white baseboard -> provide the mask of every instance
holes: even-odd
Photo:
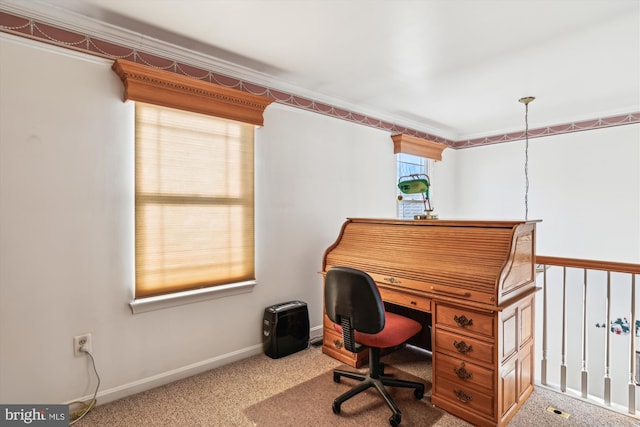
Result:
[[[218,367],[237,361],[263,353],[263,344],[256,345],[221,355],[202,361],[125,384],[102,391],[98,392],[97,397],[98,405],[105,404],[135,394],[195,375],[199,374]],[[310,339],[322,336],[322,325],[310,328]],[[93,394],[72,400],[75,401],[86,401],[92,399]]]
[[[162,373],[109,389],[98,392],[97,397],[98,405],[104,404],[135,394],[176,381],[240,360],[262,353],[263,349],[262,343],[260,344],[218,356],[199,362]],[[83,401],[90,400],[93,396],[92,394],[73,400],[76,401]]]
[[[310,328],[310,339],[322,337],[323,335],[323,331],[322,333],[323,327],[323,325],[318,325],[320,326],[317,326]]]

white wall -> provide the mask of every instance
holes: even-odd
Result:
[[[308,304],[313,325],[320,325],[322,321],[321,271],[323,251],[337,239],[341,225],[347,217],[393,217],[395,213],[395,160],[392,143],[388,133],[280,105],[271,105],[265,113],[265,126],[258,130],[256,145],[256,192],[257,264],[261,289],[266,290],[265,298],[273,304],[291,297],[304,299]]]
[[[543,255],[594,259],[636,263],[640,262],[640,125],[636,124],[533,139],[529,140],[529,174],[528,219],[542,219],[537,228],[537,253]],[[508,219],[523,219],[525,215],[524,141],[459,150],[445,150],[442,163],[436,165],[435,187],[441,186],[437,194],[438,210],[446,216],[459,218]]]
[[[257,287],[250,293],[133,315],[128,307],[133,289],[133,103],[122,103],[122,84],[110,68],[110,62],[6,35],[0,35],[0,364],[0,403],[66,402],[92,394],[96,383],[87,357],[73,357],[73,336],[88,332],[93,333],[93,350],[102,380],[100,403],[243,357],[261,352],[261,323],[264,307],[294,298],[308,302],[312,328],[321,326],[321,259],[325,248],[333,243],[346,216],[393,216],[395,212],[395,158],[389,133],[274,104],[265,111],[265,126],[256,133],[256,217]]]

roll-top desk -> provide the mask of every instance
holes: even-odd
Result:
[[[429,338],[432,354],[432,404],[476,425],[502,426],[507,423],[533,391],[534,365],[535,221],[490,221],[361,219],[346,219],[335,242],[324,252],[323,273],[333,266],[347,266],[365,271],[375,280],[385,303],[406,310],[430,314],[432,334]],[[325,314],[323,352],[356,367],[366,362],[366,351],[354,355],[342,347],[341,337]],[[428,331],[430,325],[424,324],[422,329]]]

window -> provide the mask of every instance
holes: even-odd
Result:
[[[430,184],[428,176],[434,160],[438,161],[442,159],[442,153],[446,146],[445,144],[435,142],[409,135],[403,134],[397,134],[391,136],[394,146],[394,152],[397,156],[397,182],[399,183],[402,178],[409,179],[425,179],[427,187]],[[403,194],[398,187],[397,192],[398,196],[397,213],[398,218],[403,219],[414,219],[414,215],[426,215],[426,210],[433,208],[433,206],[429,207],[429,202],[425,205],[423,193],[415,192],[412,194]],[[425,183],[417,183],[411,185],[417,185],[411,189],[418,192],[425,188]]]
[[[396,154],[397,168],[397,180],[399,183],[402,177],[407,177],[411,175],[429,175],[429,164],[431,161],[425,158],[409,154],[400,153]],[[397,187],[397,192],[398,196],[402,196],[402,200],[398,200],[397,205],[397,217],[401,219],[413,219],[415,215],[426,215],[422,193],[410,194],[403,194]]]
[[[133,314],[212,297],[212,289],[220,297],[244,292],[255,284],[254,264],[253,127],[263,125],[263,111],[273,100],[268,98],[118,58],[111,68],[122,80],[124,88],[124,101],[136,100],[136,237],[136,272],[135,301],[130,303]]]
[[[254,270],[253,145],[254,126],[247,124],[179,110],[136,102],[135,207],[136,298],[255,279]]]

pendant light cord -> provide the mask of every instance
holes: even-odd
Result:
[[[528,219],[528,198],[529,186],[528,167],[529,159],[528,152],[529,148],[528,115],[528,104],[536,98],[530,96],[521,98],[517,100],[525,105],[525,161],[524,165],[525,183],[525,221],[529,220]]]
[[[529,144],[528,135],[528,103],[525,103],[525,162],[524,166],[525,180],[525,221],[528,220],[528,197],[529,187],[528,166],[528,160],[529,162],[528,155]]]

